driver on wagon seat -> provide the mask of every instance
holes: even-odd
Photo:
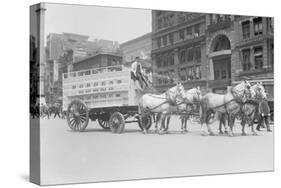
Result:
[[[144,83],[148,88],[148,84],[145,79],[143,75],[143,70],[140,62],[139,61],[139,57],[136,57],[134,62],[132,63],[131,68],[131,77],[134,81],[138,80],[140,84],[141,88],[144,88]]]

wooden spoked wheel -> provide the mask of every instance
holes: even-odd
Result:
[[[89,120],[89,111],[87,107],[82,101],[78,100],[75,100],[71,102],[68,107],[67,112],[68,113],[67,120],[69,127],[74,131],[84,131],[88,124]]]
[[[124,129],[125,124],[125,120],[123,115],[119,112],[114,112],[111,116],[109,122],[110,128],[113,134],[114,133],[122,133]]]
[[[110,127],[109,121],[104,120],[102,119],[98,119],[98,122],[101,127],[107,130],[111,128]]]
[[[151,115],[147,114],[148,115],[140,115],[139,121],[138,124],[141,130],[143,131],[143,128],[146,128],[144,129],[149,130],[152,124],[152,120]]]

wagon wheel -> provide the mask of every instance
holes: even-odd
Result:
[[[122,133],[124,129],[125,124],[125,120],[123,115],[119,112],[114,112],[111,116],[109,122],[110,128],[113,133]]]
[[[68,115],[67,116],[67,121],[70,128],[74,131],[80,131],[80,132],[84,131],[88,124],[89,120],[89,111],[87,107],[82,101],[78,100],[73,100],[69,105],[67,111]]]
[[[139,116],[140,118],[138,122],[138,124],[141,130],[143,131],[143,127],[147,130],[149,130],[152,124],[152,119],[150,114],[145,114],[147,115],[141,115]]]
[[[98,122],[101,127],[107,130],[111,128],[110,127],[109,121],[104,120],[102,119],[98,119]]]

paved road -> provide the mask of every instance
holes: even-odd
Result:
[[[66,120],[59,119],[41,120],[41,175],[43,184],[54,184],[116,180],[133,179],[155,177],[186,176],[208,174],[214,174],[257,171],[266,171],[273,170],[273,133],[269,133],[264,131],[260,132],[258,136],[251,136],[249,127],[247,128],[248,136],[240,136],[240,126],[236,125],[234,131],[236,133],[234,137],[229,137],[225,135],[209,136],[201,136],[200,125],[189,122],[188,128],[190,132],[183,134],[180,133],[180,122],[176,116],[171,119],[170,133],[163,135],[155,134],[151,132],[145,135],[142,134],[137,124],[130,124],[126,125],[124,134],[113,134],[100,128],[96,122],[90,122],[85,132],[74,132],[69,130]],[[213,130],[217,131],[217,124],[213,124]]]

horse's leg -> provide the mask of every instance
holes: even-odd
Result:
[[[233,114],[229,114],[229,124],[228,128],[229,126],[228,135],[230,136],[234,136],[233,131],[234,122],[235,116]]]
[[[157,130],[158,134],[162,134],[163,132],[163,125],[165,122],[165,118],[166,114],[165,113],[161,113],[159,120],[160,125],[158,127],[158,132]]]
[[[242,136],[246,136],[247,134],[245,132],[245,126],[246,122],[245,117],[242,116],[241,122],[242,130]]]
[[[267,132],[272,132],[270,128],[269,121],[269,116],[264,116],[266,126],[267,130]]]
[[[184,123],[184,119],[183,115],[179,118],[181,118],[181,131],[183,134]]]
[[[219,134],[223,134],[222,128],[222,124],[225,124],[223,123],[224,115],[220,113],[218,116],[219,118],[218,117],[219,121]]]
[[[207,123],[206,121],[208,131],[209,133],[209,135],[214,136],[215,134],[212,130],[209,122],[211,118],[211,113],[209,112],[207,116]],[[215,117],[214,116],[214,118],[215,118]]]
[[[170,118],[171,118],[171,114],[168,114],[166,119],[167,121],[166,120],[166,125],[164,130],[167,134],[169,128]]]
[[[188,116],[189,115],[185,116],[184,127],[184,131],[187,132],[188,132],[187,128],[187,124]]]
[[[250,121],[249,122],[249,126],[251,126],[252,135],[257,136],[258,135],[255,130],[254,123],[254,118],[255,114],[254,113],[250,115],[249,119]]]

